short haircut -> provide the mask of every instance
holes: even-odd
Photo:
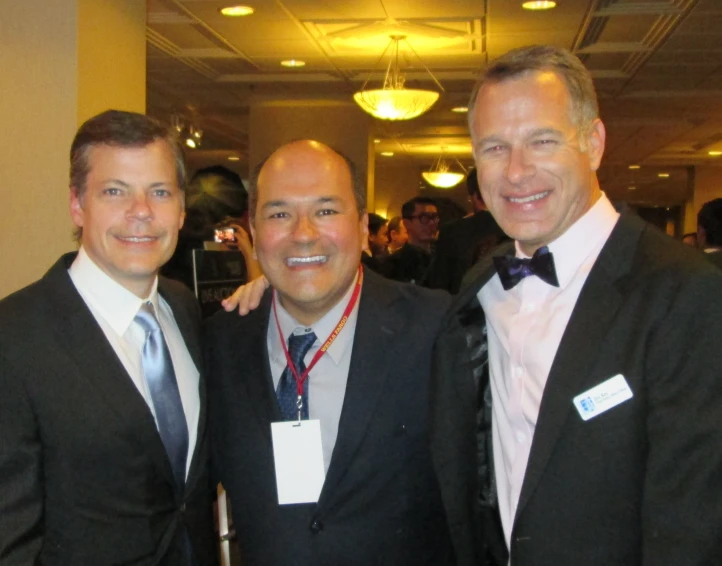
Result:
[[[401,223],[402,221],[402,217],[400,216],[396,216],[389,220],[388,227],[388,231],[390,236],[391,231],[392,232],[399,232]]]
[[[718,198],[704,203],[697,216],[698,226],[703,228],[706,236],[706,243],[710,246],[722,246],[722,198]]]
[[[348,168],[352,184],[352,189],[359,216],[366,212],[366,188],[361,179],[356,166],[353,161],[341,152],[336,149],[325,144],[321,144],[330,149],[344,160]],[[253,170],[249,181],[248,192],[248,198],[249,214],[252,221],[255,217],[256,209],[258,201],[258,180],[262,169],[276,150],[263,159]],[[302,140],[293,140],[291,143]]]
[[[414,214],[417,205],[426,205],[437,206],[436,202],[431,198],[427,197],[417,196],[403,203],[401,210],[401,216],[406,219],[411,218]]]
[[[103,145],[124,148],[141,148],[160,140],[165,141],[173,153],[176,171],[177,183],[181,191],[185,191],[186,179],[186,171],[183,151],[176,136],[171,130],[155,120],[145,115],[133,112],[114,110],[108,110],[89,119],[80,126],[71,145],[70,156],[70,183],[81,202],[85,192],[89,165],[90,150],[94,147]]]
[[[481,196],[480,187],[478,181],[476,168],[471,168],[468,172],[466,179],[467,192],[470,197],[475,197],[483,202],[483,197]]]
[[[374,213],[368,213],[368,227],[370,235],[376,236],[381,228],[388,222],[384,217]]]
[[[473,136],[473,111],[480,89],[485,85],[518,78],[532,71],[553,71],[564,81],[570,96],[572,105],[572,119],[577,127],[584,132],[599,115],[597,96],[590,73],[579,59],[566,49],[548,45],[533,45],[512,50],[495,60],[491,64],[480,76],[471,94],[468,117],[470,130]]]

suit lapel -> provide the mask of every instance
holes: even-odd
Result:
[[[359,307],[348,378],[339,425],[337,440],[333,453],[331,462],[318,503],[319,507],[325,505],[332,496],[338,483],[352,462],[366,431],[383,391],[388,374],[396,366],[388,352],[401,325],[400,317],[395,317],[391,303],[395,296],[395,292],[391,286],[386,287],[376,274],[366,270],[364,274],[364,282]]]
[[[622,296],[619,290],[620,280],[629,273],[638,241],[644,226],[641,220],[624,215],[619,220],[593,267],[582,289],[562,338],[544,390],[539,415],[517,510],[517,517],[521,513],[541,478],[564,424],[573,408],[572,399],[590,385],[584,381],[595,364],[598,346],[605,338],[621,304]]]
[[[271,310],[272,292],[269,288],[265,293],[258,309],[247,315],[250,319],[243,323],[243,338],[236,349],[232,367],[244,368],[245,377],[243,381],[247,390],[248,399],[252,400],[253,410],[267,439],[271,442],[271,431],[269,423],[283,420],[273,386],[273,381],[271,373],[267,340],[267,334]]]
[[[66,352],[76,367],[76,374],[101,396],[114,415],[123,422],[125,428],[135,433],[145,452],[156,464],[170,483],[174,485],[172,470],[151,412],[126,371],[96,320],[75,288],[67,272],[76,254],[66,254],[51,269],[43,279],[46,288],[46,296],[49,304],[48,315],[56,329],[59,343],[64,344]]]

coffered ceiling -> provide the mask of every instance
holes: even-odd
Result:
[[[406,122],[373,122],[377,151],[394,150],[396,162],[429,166],[438,155],[440,146],[467,166],[472,163],[465,115],[451,112],[452,107],[465,105],[480,67],[511,48],[534,43],[551,43],[574,50],[593,74],[608,135],[606,155],[600,177],[607,193],[631,202],[666,206],[683,202],[688,189],[688,166],[722,164],[722,158],[709,156],[708,151],[722,150],[722,0],[557,0],[557,8],[539,13],[521,9],[521,0],[245,0],[256,12],[240,19],[221,16],[219,8],[234,3],[215,0],[148,0],[147,39],[148,113],[164,120],[178,112],[204,129],[202,147],[189,153],[191,166],[225,163],[229,155],[241,158],[232,166],[243,171],[248,145],[249,105],[263,100],[346,101],[368,80],[380,85],[387,61],[378,61],[391,35],[404,35],[412,49],[402,49],[401,66],[407,77],[407,87],[437,88],[423,66],[427,66],[445,89],[436,105],[425,116]],[[306,61],[303,68],[283,68],[279,62],[290,59]]]

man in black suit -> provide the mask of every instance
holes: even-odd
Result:
[[[475,169],[471,169],[467,176],[466,183],[470,201],[474,209],[474,214],[442,226],[425,283],[426,287],[446,290],[453,294],[457,294],[465,274],[475,263],[489,254],[506,236],[488,211],[481,196]]]
[[[702,206],[698,214],[697,242],[700,249],[706,254],[706,258],[718,267],[722,267],[722,198],[718,198],[707,202]]]
[[[423,285],[431,262],[432,245],[438,232],[439,216],[436,204],[432,198],[417,196],[405,202],[402,206],[402,221],[408,234],[408,241],[400,249],[389,255],[379,259],[378,266],[378,272],[391,279],[401,282],[408,282]]]
[[[234,313],[219,313],[208,321],[204,344],[209,383],[209,408],[213,465],[230,498],[243,561],[247,566],[378,565],[439,565],[447,562],[450,549],[437,482],[432,469],[427,432],[428,387],[433,339],[449,300],[447,295],[385,280],[358,264],[367,236],[364,189],[347,160],[325,145],[311,141],[298,141],[281,147],[266,160],[250,185],[249,196],[255,249],[270,286],[257,310],[243,318]]]
[[[199,313],[194,298],[182,285],[156,277],[159,269],[172,253],[184,218],[184,166],[181,148],[164,127],[141,114],[108,110],[82,124],[71,146],[70,211],[82,245],[78,253],[64,254],[43,278],[0,302],[0,565],[114,565],[211,566],[217,564],[205,432],[205,398],[200,374]]]
[[[458,564],[586,566],[680,564],[701,566],[719,563],[722,552],[722,418],[722,350],[718,341],[722,331],[722,275],[703,259],[634,216],[617,213],[600,188],[596,174],[604,151],[605,129],[599,118],[592,79],[580,61],[562,48],[536,46],[512,51],[489,66],[471,97],[469,120],[481,194],[501,228],[515,240],[504,257],[475,266],[445,320],[437,343],[432,378],[431,442]]]

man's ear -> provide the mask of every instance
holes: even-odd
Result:
[[[256,234],[253,220],[249,218],[249,227],[251,235],[252,242],[256,243]],[[258,260],[258,258],[256,252],[256,248],[255,243],[252,247],[252,255],[253,259]]]
[[[82,206],[82,197],[79,196],[77,189],[73,186],[71,186],[69,192],[69,206],[71,218],[74,224],[78,227],[83,227],[84,219],[84,212]]]
[[[599,168],[605,148],[606,134],[605,127],[600,119],[595,119],[590,127],[586,137],[586,143],[589,162],[592,171],[597,171]]]
[[[368,213],[364,212],[362,215],[360,222],[361,222],[362,236],[362,244],[361,251],[365,251],[369,249],[369,244],[368,239],[369,235],[368,222]]]

